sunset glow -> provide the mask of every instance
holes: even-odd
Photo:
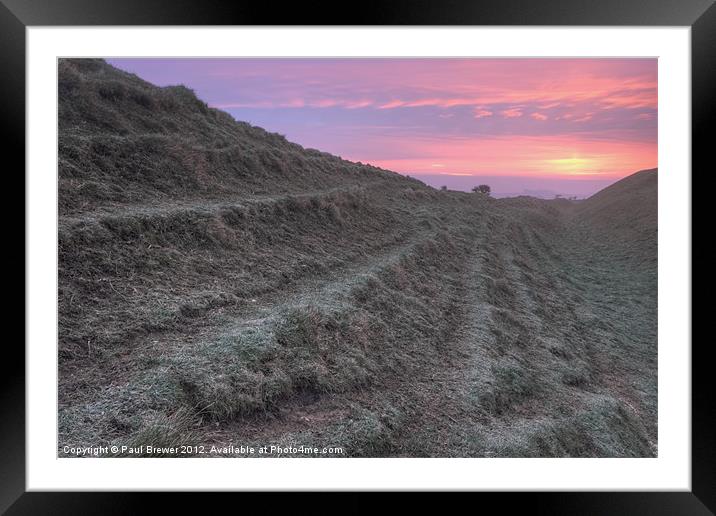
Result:
[[[259,59],[109,59],[110,63],[158,85],[185,84],[211,106],[230,112],[234,117],[279,133],[299,144],[421,178],[434,185],[444,177],[495,177],[514,178],[510,191],[521,192],[520,178],[552,184],[587,180],[604,185],[636,171],[657,166],[657,59]]]

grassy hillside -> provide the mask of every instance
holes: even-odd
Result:
[[[59,447],[97,444],[308,445],[343,447],[345,456],[653,456],[656,450],[656,171],[639,173],[581,203],[524,198],[496,200],[481,195],[434,191],[416,180],[300,146],[208,107],[184,87],[159,88],[97,60],[61,60],[59,84]]]
[[[403,178],[394,173],[347,162],[329,154],[303,148],[288,141],[282,136],[236,121],[226,112],[209,108],[184,86],[159,88],[97,60],[89,59],[72,60],[62,59],[59,65],[59,148],[60,189],[59,204],[61,214],[69,215],[99,208],[116,208],[118,204],[156,204],[167,200],[173,203],[181,199],[234,198],[238,195],[262,195],[298,193],[364,183],[371,180],[396,181],[407,184]]]

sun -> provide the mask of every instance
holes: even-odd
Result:
[[[570,175],[577,175],[590,174],[594,167],[595,159],[574,156],[569,158],[562,158],[546,160],[551,169],[561,174]]]

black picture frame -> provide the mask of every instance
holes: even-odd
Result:
[[[15,167],[4,167],[5,175],[20,177],[25,164],[25,30],[31,26],[96,25],[464,25],[691,26],[692,47],[692,170],[703,169],[700,174],[692,174],[692,220],[699,223],[704,218],[693,209],[695,197],[708,194],[706,188],[693,188],[694,176],[707,174],[707,164],[712,166],[710,128],[715,126],[716,54],[716,7],[713,0],[496,0],[480,2],[465,0],[367,0],[349,9],[341,3],[320,1],[273,4],[246,1],[176,0],[167,3],[160,0],[0,0],[0,97],[4,134],[4,163],[12,156]],[[716,450],[713,427],[714,385],[708,353],[709,341],[692,340],[692,492],[480,493],[481,501],[498,502],[501,511],[525,507],[538,514],[665,514],[695,515],[716,513]],[[145,512],[150,506],[148,498],[160,495],[117,493],[25,493],[25,355],[16,339],[6,339],[0,379],[0,511],[9,515],[34,514],[121,514]],[[315,511],[340,509],[342,513],[369,510],[373,500],[352,494],[347,502],[299,502]],[[162,502],[190,507],[188,495],[175,493]],[[705,254],[695,253],[692,244],[692,266],[705,270]],[[692,296],[711,287],[708,278],[693,287]],[[24,243],[22,253],[12,250],[12,261],[26,261]],[[190,501],[207,510],[206,495]],[[6,231],[21,232],[21,227],[14,221],[6,226]],[[692,314],[705,307],[693,304]],[[421,496],[413,499],[422,505]],[[675,342],[668,345],[689,346]],[[20,197],[16,190],[11,196]]]

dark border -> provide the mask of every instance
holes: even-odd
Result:
[[[5,176],[19,177],[19,170],[24,170],[25,106],[25,27],[37,25],[514,25],[611,25],[692,26],[692,169],[713,169],[713,145],[709,130],[716,126],[714,95],[716,87],[716,7],[713,0],[495,0],[478,2],[467,0],[366,0],[352,7],[336,1],[258,3],[245,0],[230,2],[215,0],[0,0],[0,103],[3,123],[4,163],[14,156],[15,167],[4,166]],[[482,493],[480,502],[498,502],[501,511],[528,506],[535,514],[600,514],[707,515],[716,510],[716,444],[713,418],[716,408],[713,398],[712,365],[708,357],[710,339],[692,349],[692,493],[649,492],[641,493]],[[106,493],[25,493],[25,385],[24,352],[16,341],[7,339],[3,350],[0,398],[0,511],[9,514],[121,514],[145,512],[158,495]],[[300,494],[298,503],[314,512],[365,512],[373,508],[375,496],[360,497],[353,494],[348,501],[313,500],[316,495]],[[208,509],[207,495],[163,494],[163,508],[168,510],[173,500],[186,508]],[[266,508],[278,500],[272,495],[243,495],[242,503],[256,501]],[[706,277],[694,287],[693,294],[712,288],[712,279]],[[692,257],[692,264],[705,271],[704,252]],[[709,195],[707,189],[692,189],[693,197]],[[692,212],[694,224],[706,217]],[[421,494],[410,498],[423,505]],[[22,262],[26,259],[23,233]],[[705,310],[704,304],[692,308]],[[220,496],[225,502],[229,494]]]

